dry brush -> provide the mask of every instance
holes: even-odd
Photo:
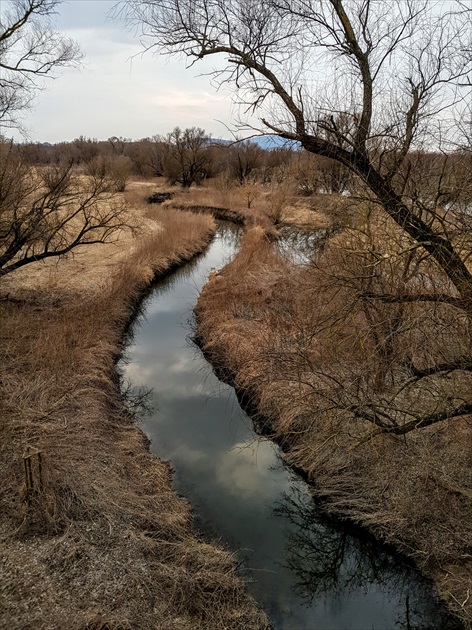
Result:
[[[390,302],[374,299],[373,293],[417,294],[418,290],[434,295],[442,280],[437,268],[411,243],[389,218],[374,210],[366,224],[360,211],[352,222],[357,225],[331,237],[309,265],[298,266],[279,255],[260,227],[247,232],[239,256],[204,288],[196,310],[198,337],[208,357],[250,402],[259,428],[281,443],[287,462],[305,473],[328,510],[370,528],[376,535],[395,544],[435,581],[436,587],[448,606],[467,625],[472,623],[471,590],[472,491],[470,391],[471,339],[468,319],[456,305],[433,301]]]
[[[59,264],[21,270],[3,280],[9,297],[0,303],[2,322],[2,366],[1,381],[2,411],[0,462],[2,479],[0,536],[2,560],[0,596],[0,627],[10,630],[28,625],[45,628],[190,628],[265,628],[265,618],[244,591],[232,556],[225,550],[202,542],[192,533],[190,507],[171,490],[171,467],[148,452],[146,438],[136,424],[132,411],[121,397],[115,364],[122,349],[123,337],[142,295],[152,281],[205,247],[215,226],[211,218],[184,213],[173,214],[142,206],[139,212],[148,213],[134,242],[122,241],[109,262],[102,248],[94,258],[88,250]],[[79,270],[77,283],[70,276]]]

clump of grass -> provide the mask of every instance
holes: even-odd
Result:
[[[173,213],[142,205],[136,198],[134,208],[143,217],[136,237],[111,251],[108,265],[104,247],[93,259],[91,251],[61,263],[58,267],[42,266],[38,272],[40,290],[34,288],[20,275],[8,282],[9,298],[0,301],[2,423],[0,427],[0,472],[2,479],[0,534],[2,549],[0,604],[0,627],[12,629],[30,627],[177,629],[265,628],[268,622],[244,590],[231,553],[197,539],[192,532],[189,506],[171,490],[171,467],[148,452],[146,440],[120,393],[115,364],[122,347],[123,335],[148,283],[204,248],[215,227],[212,217],[187,213]],[[72,282],[68,275],[79,268],[86,272],[94,263],[101,268],[92,285]]]

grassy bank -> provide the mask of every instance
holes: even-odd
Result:
[[[196,311],[197,336],[209,360],[250,401],[262,430],[281,444],[287,462],[305,473],[316,495],[323,498],[327,510],[368,528],[378,537],[389,542],[412,559],[424,574],[432,578],[443,601],[466,628],[472,627],[472,560],[470,551],[472,514],[472,429],[469,415],[400,436],[374,433],[371,423],[353,415],[344,399],[355,388],[357,396],[367,376],[383,397],[388,388],[380,380],[382,363],[376,363],[369,352],[372,341],[372,322],[364,315],[362,302],[352,299],[352,283],[362,275],[355,262],[363,250],[355,240],[358,233],[348,229],[332,238],[312,265],[296,266],[278,255],[261,227],[247,230],[240,252],[233,262],[211,278],[201,294]],[[467,344],[463,324],[450,307],[414,304],[396,316],[403,326],[398,328],[395,360],[403,367],[402,352],[414,351],[417,362],[426,350],[430,356],[453,347],[452,338],[463,349]],[[389,224],[372,218],[381,244],[398,235]],[[466,395],[471,382],[466,377],[451,375],[448,387],[454,386],[455,395]],[[387,311],[379,309],[377,331],[388,320]],[[402,400],[411,408],[424,405],[419,392],[416,400]],[[426,386],[440,392],[440,381],[430,378]],[[378,245],[379,259],[394,264],[393,256],[382,256],[382,245]],[[441,317],[442,328],[431,325]]]
[[[264,227],[267,233],[272,232],[274,224],[311,230],[315,226],[321,229],[330,227],[333,223],[338,221],[343,213],[346,199],[334,194],[329,200],[326,195],[313,195],[310,199],[297,197],[290,188],[278,186],[268,187],[255,182],[241,186],[218,186],[218,182],[212,181],[203,186],[184,191],[181,187],[163,185],[170,198],[162,203],[162,209],[187,210],[196,213],[208,214],[216,219],[226,220],[249,227],[257,225]]]
[[[2,479],[0,518],[0,628],[23,628],[120,629],[124,628],[207,629],[266,628],[266,619],[244,591],[231,553],[201,541],[192,533],[190,507],[171,490],[171,466],[149,453],[145,436],[135,424],[131,407],[121,398],[114,364],[121,351],[124,333],[142,295],[152,281],[205,248],[215,228],[210,216],[165,212],[140,202],[146,192],[136,183],[128,194],[129,220],[135,232],[125,232],[115,245],[85,247],[74,256],[59,262],[32,265],[5,278],[2,285],[1,318],[1,379],[0,472]]]

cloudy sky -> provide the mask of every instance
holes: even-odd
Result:
[[[177,125],[183,127],[200,126],[215,137],[230,138],[226,125],[230,125],[234,114],[229,91],[216,92],[209,79],[198,75],[213,68],[216,60],[208,60],[207,65],[186,69],[185,60],[155,56],[150,53],[141,56],[142,47],[137,36],[124,30],[122,25],[109,19],[107,15],[115,0],[70,0],[61,4],[55,22],[58,29],[79,43],[85,56],[81,69],[61,69],[57,79],[47,81],[45,90],[39,94],[35,107],[24,120],[30,140],[55,142],[73,139],[81,135],[104,140],[113,135],[136,139],[168,132]]]

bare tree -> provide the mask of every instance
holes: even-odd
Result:
[[[229,162],[231,174],[241,185],[252,176],[253,172],[262,164],[263,150],[258,145],[250,141],[243,141],[235,144],[227,149],[229,152]]]
[[[51,20],[61,0],[16,0],[1,7],[0,19],[0,127],[10,128],[21,128],[20,118],[31,105],[37,92],[41,87],[43,78],[53,76],[56,69],[65,66],[73,65],[79,61],[81,56],[78,47],[72,40],[61,35],[51,24]]]
[[[108,137],[108,141],[112,149],[112,155],[122,156],[124,153],[124,148],[126,143],[126,139],[120,137],[114,136]]]
[[[78,246],[109,242],[123,229],[127,227],[124,207],[116,201],[114,192],[116,184],[104,161],[99,166],[93,164],[86,175],[76,174],[70,164],[57,167],[49,167],[41,171],[27,166],[22,159],[20,149],[11,144],[1,143],[0,151],[0,277],[31,263],[53,257],[63,257]]]
[[[470,321],[472,314],[472,274],[470,268],[470,202],[464,182],[459,196],[450,165],[467,165],[452,152],[470,126],[457,126],[456,119],[465,109],[472,84],[472,10],[461,1],[439,6],[426,0],[403,0],[395,4],[370,0],[262,0],[256,3],[239,0],[132,0],[118,5],[117,13],[140,28],[146,47],[170,54],[185,54],[192,63],[215,55],[224,59],[223,69],[214,72],[214,80],[232,84],[241,104],[260,119],[257,130],[299,143],[306,151],[333,160],[353,173],[371,207],[382,207],[403,235],[389,238],[390,249],[381,246],[374,232],[380,223],[362,228],[366,234],[355,241],[357,263],[342,261],[348,272],[330,267],[332,290],[346,289],[345,319],[335,314],[334,321],[366,321],[372,355],[360,369],[373,375],[364,391],[353,381],[353,392],[340,382],[336,407],[375,424],[379,431],[400,434],[472,412],[470,396],[465,394],[470,373]],[[434,304],[434,325],[450,331],[448,351],[397,353],[400,336],[405,339],[405,314],[427,323]],[[405,414],[404,384],[415,383],[432,405],[421,400]],[[434,166],[421,157],[432,149],[443,154]],[[326,400],[333,396],[332,374],[326,374]],[[453,375],[457,385],[451,395],[441,396]],[[464,136],[462,156],[470,149],[470,141]],[[394,379],[393,396],[387,381]],[[435,337],[428,324],[428,339]],[[307,331],[309,341],[317,333]],[[348,236],[345,247],[353,245]]]
[[[429,218],[405,196],[398,175],[411,148],[427,142],[444,142],[452,137],[447,118],[463,99],[471,84],[472,50],[472,11],[460,3],[442,12],[427,0],[405,0],[394,5],[366,0],[263,0],[257,4],[239,0],[132,0],[118,5],[122,16],[140,27],[148,47],[172,54],[185,54],[194,62],[208,56],[219,55],[226,58],[226,69],[214,73],[218,80],[232,82],[245,104],[255,112],[261,112],[261,122],[266,130],[286,139],[297,141],[308,151],[336,160],[350,169],[363,180],[375,199],[414,241],[422,246],[437,262],[449,281],[448,291],[459,294],[463,307],[472,312],[472,274],[452,242],[431,222],[435,207]],[[344,125],[337,124],[341,114]]]
[[[164,173],[171,183],[180,183],[183,189],[190,188],[192,184],[201,182],[205,177],[209,159],[208,151],[209,137],[203,129],[193,127],[182,130],[177,126],[172,132],[167,135],[166,140],[168,149],[164,164]]]
[[[140,161],[144,167],[146,172],[156,177],[163,176],[164,172],[164,164],[168,151],[168,146],[164,138],[159,135],[153,135],[152,137],[144,139],[137,143],[141,151]]]

